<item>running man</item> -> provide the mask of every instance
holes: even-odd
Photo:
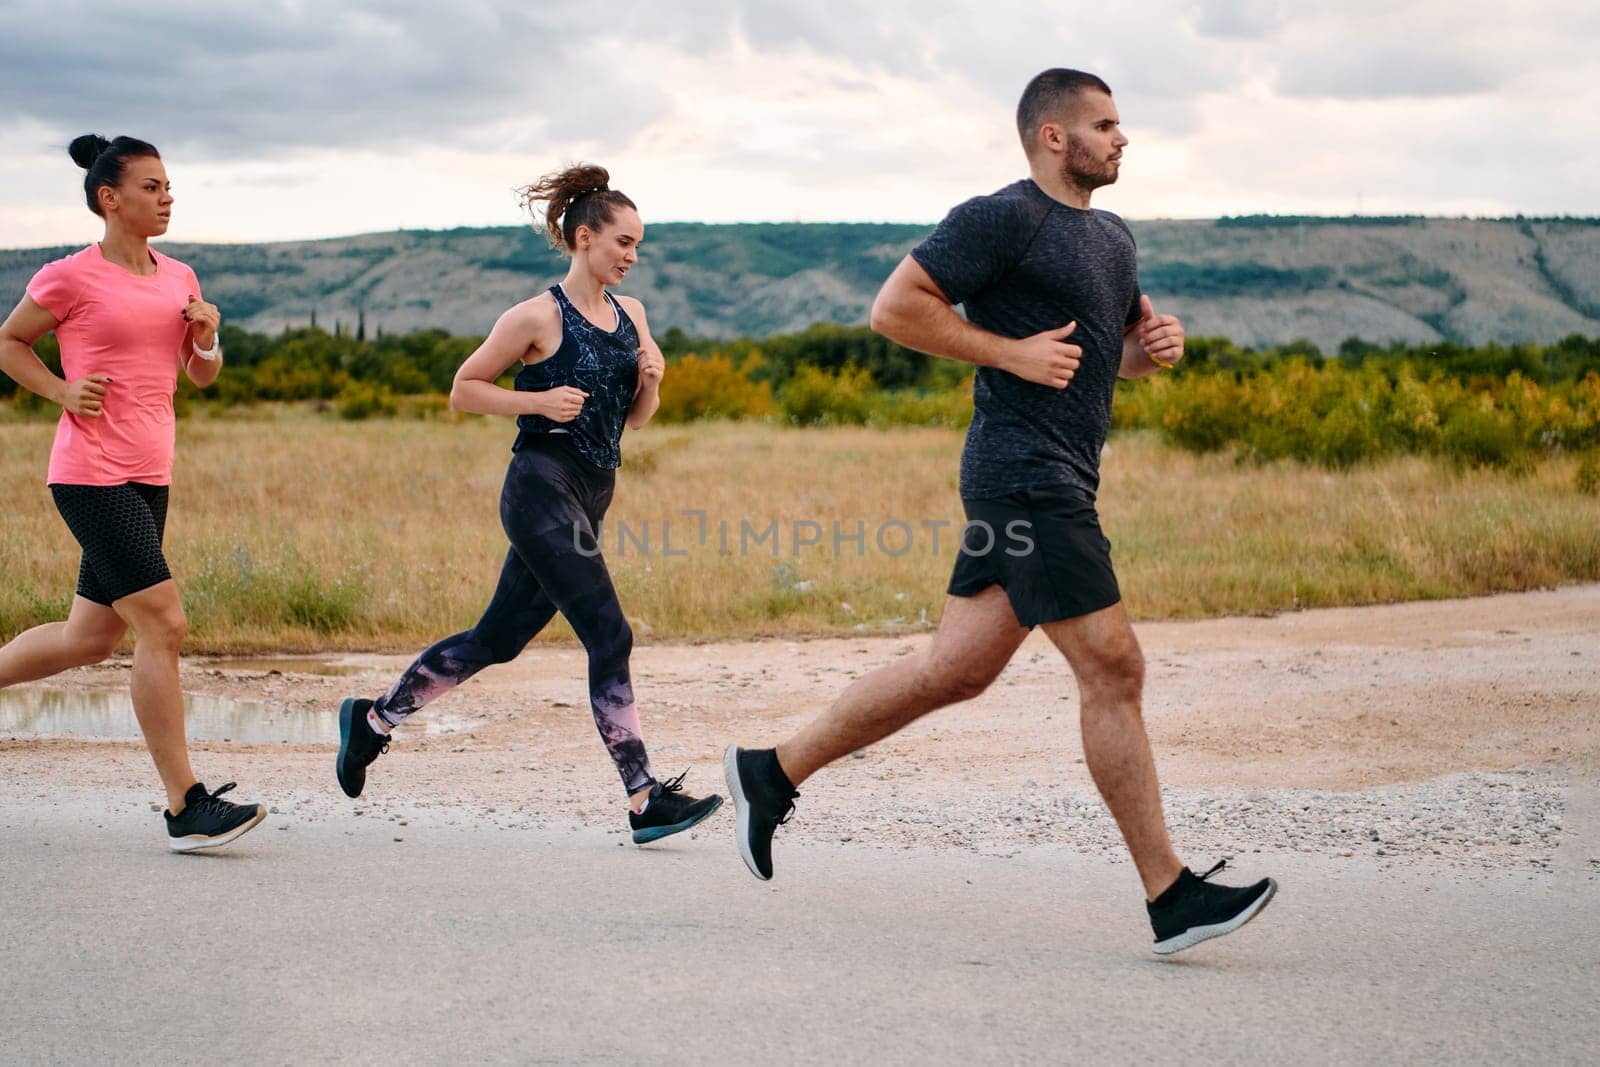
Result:
[[[421,708],[491,664],[510,662],[561,611],[587,650],[590,698],[595,723],[628,795],[632,840],[641,844],[687,830],[720,807],[721,797],[694,798],[682,790],[683,775],[660,783],[651,772],[628,670],[633,638],[595,537],[612,499],[622,432],[645,425],[657,411],[664,363],[638,299],[610,294],[637,260],[644,229],[632,199],[609,187],[607,170],[582,164],[546,176],[522,192],[527,207],[545,202],[545,228],[552,245],[572,259],[564,281],[503,313],[486,340],[458,369],[450,400],[456,411],[516,417],[519,428],[501,496],[500,514],[510,545],[493,598],[476,626],[431,645],[379,699],[347,698],[340,708],[341,743],[335,767],[340,787],[353,799],[363,792],[368,767],[388,746],[392,730]],[[497,379],[514,364],[521,364],[511,391],[497,385]]]
[[[941,707],[977,697],[995,680],[1033,627],[1040,626],[1069,663],[1079,685],[1084,759],[1125,840],[1142,881],[1158,954],[1172,953],[1236,929],[1258,914],[1277,889],[1271,878],[1240,889],[1208,881],[1222,864],[1197,877],[1176,856],[1166,830],[1154,762],[1142,722],[1143,657],[1123,604],[1095,507],[1101,451],[1109,429],[1115,379],[1146,376],[1183,358],[1184,328],[1172,315],[1158,315],[1138,287],[1134,238],[1120,217],[1089,207],[1093,190],[1116,181],[1126,140],[1109,87],[1092,73],[1052,68],[1032,79],[1021,98],[1016,119],[1032,177],[959,205],[890,275],[871,309],[872,328],[908,348],[977,365],[973,419],[964,445],[959,486],[969,523],[938,630],[928,650],[871,673],[853,683],[827,711],[775,749],[727,749],[723,766],[736,809],[739,850],[753,875],[772,878],[771,836],[792,812],[798,787],[820,769]]]
[[[66,621],[33,626],[0,649],[0,688],[102,661],[111,655],[131,625],[135,638],[130,689],[135,713],[169,801],[165,816],[170,848],[182,852],[227,844],[260,823],[268,813],[262,805],[224,801],[234,782],[211,791],[197,781],[189,760],[178,664],[187,621],[162,548],[174,456],[175,422],[173,399],[180,367],[201,389],[216,381],[221,367],[218,308],[204,300],[192,268],[148,247],[148,239],[166,234],[174,202],[164,165],[155,147],[136,138],[82,135],[69,145],[70,156],[84,171],[86,205],[105,221],[103,240],[39,269],[0,330],[0,369],[20,385],[62,407],[46,477],[55,505],[83,552],[77,588]],[[44,366],[31,347],[50,330],[56,332],[65,381]]]

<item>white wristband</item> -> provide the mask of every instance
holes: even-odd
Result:
[[[214,339],[211,347],[207,349],[200,348],[197,343],[191,342],[192,349],[194,354],[202,359],[211,360],[217,359],[220,353],[220,333]]]

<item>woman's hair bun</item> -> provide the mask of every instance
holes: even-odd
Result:
[[[97,134],[84,134],[75,138],[68,147],[69,155],[80,168],[89,169],[100,155],[111,146],[111,142]]]
[[[609,185],[610,174],[603,166],[581,163],[542,176],[536,183],[516,189],[516,194],[524,206],[538,215],[538,203],[544,203],[544,229],[554,249],[569,253],[576,248],[575,239],[577,226],[584,225],[595,231],[613,221],[615,208],[622,207],[637,209],[632,200]]]

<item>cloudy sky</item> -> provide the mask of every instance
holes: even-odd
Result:
[[[1045,1],[615,0],[590,4],[536,0],[175,1],[0,0],[0,247],[80,242],[99,236],[64,146],[78,132],[139,135],[161,147],[178,197],[171,237],[184,240],[273,240],[393,229],[517,223],[511,188],[573,158],[602,162],[651,220],[935,220],[963,197],[992,190],[1025,172],[1011,121],[1022,85],[1048,65],[1091,69],[1111,83],[1131,142],[1120,183],[1097,194],[1096,203],[1136,219],[1249,213],[1600,214],[1600,5],[1590,0],[1528,0],[1517,6],[1473,0],[1151,0],[1118,5]]]

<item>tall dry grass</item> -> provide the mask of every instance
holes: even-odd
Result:
[[[506,546],[498,521],[498,496],[511,434],[508,423],[486,419],[346,422],[300,408],[262,407],[249,417],[183,419],[166,547],[191,617],[191,651],[414,649],[472,623],[491,594]],[[879,631],[936,622],[953,558],[954,526],[941,529],[937,554],[926,522],[960,523],[956,478],[962,433],[945,429],[798,429],[747,423],[655,426],[628,436],[605,548],[622,600],[643,640]],[[1128,603],[1137,617],[1188,617],[1475,594],[1600,579],[1600,499],[1577,489],[1576,460],[1553,458],[1521,476],[1412,458],[1337,473],[1290,463],[1255,466],[1164,447],[1148,436],[1122,434],[1107,454],[1100,508]],[[0,632],[7,637],[32,624],[65,616],[75,582],[79,551],[52,506],[42,478],[53,427],[41,422],[0,422]],[[873,535],[895,519],[910,526],[910,551],[889,555]],[[759,533],[778,523],[779,546],[738,543],[742,522]],[[824,543],[795,550],[795,523],[819,523]],[[835,521],[849,534],[863,523],[867,542],[832,544]],[[690,508],[707,513],[707,544],[700,545]],[[907,532],[890,526],[885,547],[900,552]],[[617,542],[624,526],[651,543]],[[571,636],[559,621],[550,636]]]

